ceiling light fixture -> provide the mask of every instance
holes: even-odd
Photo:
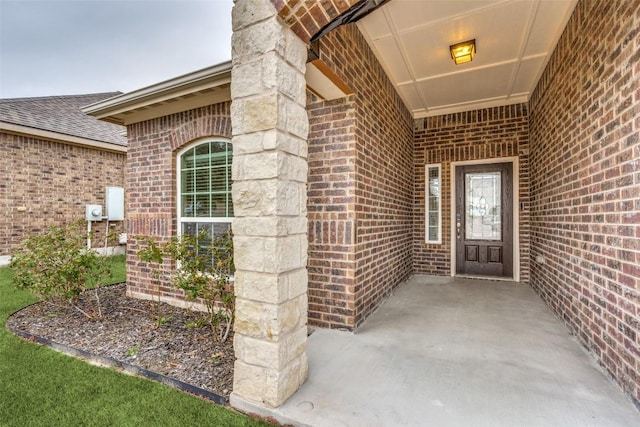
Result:
[[[451,56],[454,61],[456,65],[458,65],[472,61],[474,57],[476,52],[475,39],[451,45],[450,48]]]

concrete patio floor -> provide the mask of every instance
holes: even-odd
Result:
[[[607,426],[640,426],[640,412],[604,374],[529,286],[505,282],[417,276],[398,288],[393,296],[354,333],[317,329],[309,338],[309,379],[283,406],[269,414],[280,420],[296,425],[327,426]]]

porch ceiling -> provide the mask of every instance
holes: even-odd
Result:
[[[527,102],[578,0],[392,0],[360,21],[358,25],[375,54],[415,118],[523,102]],[[471,63],[455,65],[450,56],[449,45],[476,38],[477,54]]]

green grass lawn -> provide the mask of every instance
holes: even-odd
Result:
[[[197,425],[216,426],[264,426],[268,425],[157,383],[119,373],[111,369],[95,367],[87,363],[54,351],[47,347],[24,341],[12,335],[5,327],[7,317],[16,310],[36,301],[27,291],[17,291],[11,283],[12,273],[8,267],[0,268],[0,426],[193,426]],[[112,257],[113,283],[123,282],[125,278],[124,256]]]

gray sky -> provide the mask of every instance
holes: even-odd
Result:
[[[231,17],[232,0],[0,0],[0,98],[7,98],[80,94],[115,91],[127,92],[225,61],[230,59]]]

